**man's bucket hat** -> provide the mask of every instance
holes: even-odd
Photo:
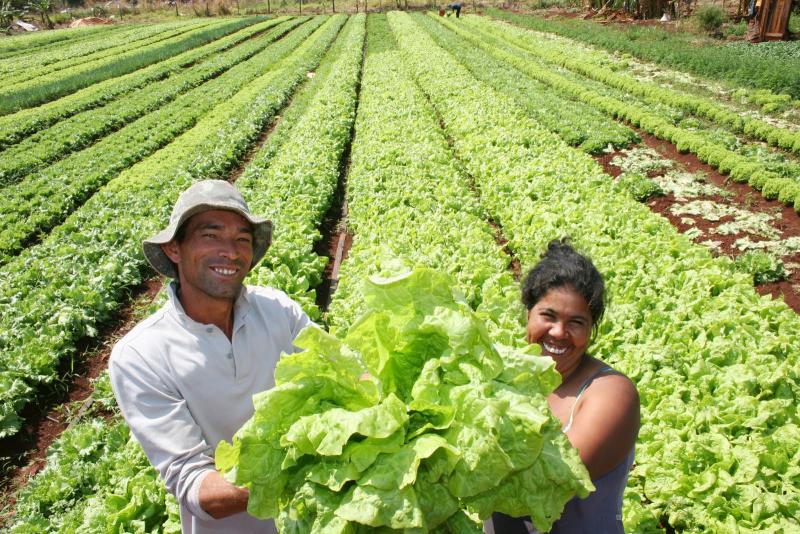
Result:
[[[249,209],[240,192],[231,184],[222,180],[206,180],[194,184],[180,195],[173,209],[167,228],[142,243],[145,256],[153,268],[164,276],[176,279],[178,275],[175,265],[165,254],[160,246],[173,240],[179,228],[192,216],[209,210],[223,210],[235,212],[247,220],[254,227],[252,268],[263,258],[271,242],[272,224],[269,220],[251,215]]]

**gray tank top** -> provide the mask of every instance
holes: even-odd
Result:
[[[561,516],[553,525],[550,534],[579,534],[583,533],[602,534],[624,534],[622,519],[622,500],[628,477],[635,455],[635,449],[632,447],[625,459],[612,470],[593,482],[597,489],[585,499],[575,497],[567,503]],[[497,513],[492,516],[491,521],[487,521],[484,528],[487,534],[514,534],[518,533],[539,534],[532,526],[529,518],[513,518]],[[571,425],[575,406],[583,393],[595,378],[603,374],[617,372],[606,366],[595,373],[582,384],[571,411],[569,420],[562,430],[566,432]]]

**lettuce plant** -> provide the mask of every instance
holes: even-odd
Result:
[[[479,521],[498,511],[517,516],[530,515],[536,528],[546,531],[560,515],[565,503],[575,495],[584,497],[594,489],[584,466],[549,411],[545,396],[561,382],[551,360],[526,351],[494,346],[484,325],[447,275],[431,269],[421,268],[391,276],[370,278],[361,288],[366,309],[341,340],[313,326],[303,330],[294,343],[305,351],[282,358],[275,371],[276,388],[254,396],[255,414],[235,435],[232,444],[221,442],[216,451],[216,466],[233,483],[250,488],[249,513],[260,518],[274,517],[281,532],[315,533],[380,531],[445,532],[481,532]]]

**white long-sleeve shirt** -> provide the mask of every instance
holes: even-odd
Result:
[[[245,512],[220,520],[214,519],[199,506],[199,488],[204,477],[214,469],[214,450],[221,440],[231,441],[234,434],[254,413],[252,395],[274,387],[274,370],[281,353],[297,351],[292,343],[299,331],[311,321],[298,305],[282,292],[270,288],[245,286],[235,304],[232,341],[215,325],[201,324],[187,316],[175,294],[174,282],[169,288],[169,301],[157,312],[139,324],[118,342],[112,352],[109,367],[112,386],[122,413],[148,457],[181,505],[182,532],[190,534],[276,532],[273,521],[259,521]]]

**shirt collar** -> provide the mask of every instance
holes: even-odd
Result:
[[[177,295],[178,283],[173,280],[168,284],[167,289],[168,296],[174,317],[184,326],[193,330],[205,329],[209,326],[196,321],[187,315]],[[251,304],[249,295],[251,290],[244,284],[234,304],[234,331],[238,330],[251,308]]]

